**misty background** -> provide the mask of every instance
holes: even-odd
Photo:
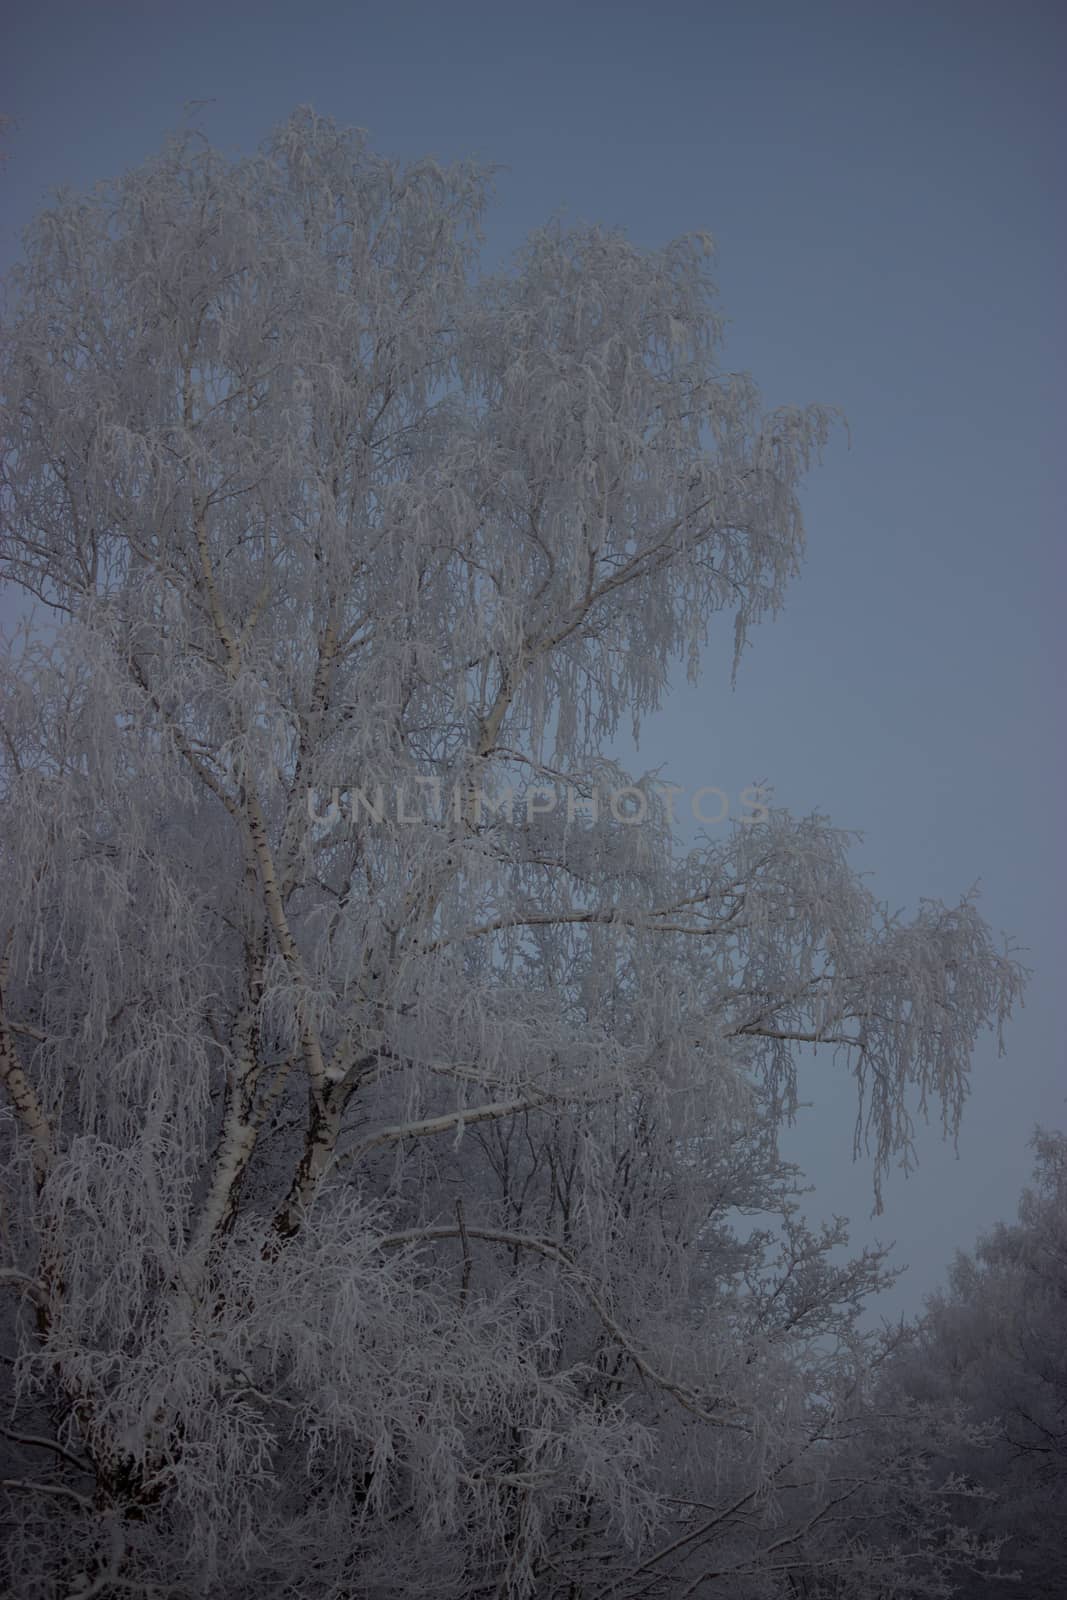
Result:
[[[2,141],[0,269],[18,259],[20,232],[58,186],[84,187],[142,161],[189,119],[222,149],[250,150],[298,103],[369,131],[374,147],[394,156],[478,157],[501,164],[483,264],[502,265],[526,233],[552,215],[622,227],[642,247],[703,227],[716,238],[728,369],[752,371],[769,406],[816,401],[839,406],[848,418],[804,492],[810,556],[780,618],[756,629],[731,693],[729,620],[713,640],[698,688],[680,670],[667,704],[636,752],[621,734],[614,753],[681,786],[680,818],[699,787],[722,789],[738,815],[741,790],[765,781],[778,805],[864,832],[852,855],[880,899],[910,911],[924,895],[951,903],[980,879],[983,917],[1015,938],[1034,977],[1001,1059],[987,1037],[978,1050],[957,1155],[935,1127],[920,1131],[918,1171],[888,1177],[883,1216],[872,1220],[871,1165],[850,1162],[855,1088],[824,1049],[800,1083],[806,1105],[784,1143],[814,1185],[810,1216],[850,1215],[855,1243],[892,1239],[909,1270],[878,1311],[916,1313],[959,1247],[1014,1210],[1032,1163],[1027,1144],[1035,1123],[1067,1124],[1067,1079],[1058,1002],[1067,953],[1063,897],[1064,765],[1057,704],[1065,665],[1062,631],[1064,452],[1061,177],[1065,14],[1051,2],[864,5],[721,3],[655,5],[365,4],[63,4],[21,2],[10,15],[0,110],[16,122]],[[0,592],[0,618],[10,624],[19,602]]]

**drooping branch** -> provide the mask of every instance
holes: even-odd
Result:
[[[36,1435],[23,1434],[0,1424],[0,1432],[13,1441],[31,1447],[41,1448],[53,1452],[84,1473],[92,1473],[93,1467],[55,1440]]]
[[[375,1242],[381,1248],[391,1248],[424,1241],[472,1238],[503,1245],[514,1250],[531,1250],[560,1265],[594,1310],[606,1330],[625,1352],[639,1372],[653,1385],[666,1393],[687,1411],[716,1428],[745,1433],[750,1432],[750,1425],[733,1419],[748,1415],[743,1408],[708,1410],[701,1396],[675,1383],[653,1365],[637,1348],[610,1312],[602,1296],[568,1250],[550,1241],[505,1230],[489,1229],[467,1223],[463,1226],[435,1226],[419,1228],[384,1236]]]

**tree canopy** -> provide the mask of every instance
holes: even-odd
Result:
[[[251,158],[227,158],[188,134],[118,181],[56,200],[29,232],[3,329],[0,575],[49,607],[57,627],[13,636],[0,677],[2,900],[0,1002],[7,1406],[9,1574],[26,1600],[93,1595],[459,1597],[788,1596],[810,1579],[856,1596],[936,1593],[957,1552],[934,1514],[921,1549],[830,1538],[869,1469],[848,1456],[884,1345],[859,1319],[889,1269],[879,1250],[843,1260],[844,1226],[807,1227],[776,1139],[809,1045],[833,1051],[877,1174],[909,1145],[913,1116],[932,1102],[955,1128],[977,1033],[1009,1018],[1022,972],[994,943],[971,898],[890,916],[848,864],[849,839],[824,818],[765,811],[683,855],[662,792],[604,757],[611,733],[656,712],[677,662],[696,675],[711,624],[729,622],[738,660],[754,624],[778,609],[804,550],[798,489],[832,422],[820,407],[765,411],[750,379],[725,371],[705,238],[643,251],[601,227],[539,229],[499,275],[477,271],[489,171],[382,159],[364,137],[300,110]],[[915,1418],[893,1422],[877,1481],[923,1500]]]

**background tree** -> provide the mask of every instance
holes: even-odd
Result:
[[[956,1572],[959,1594],[975,1600],[1005,1589],[996,1572],[1015,1574],[1023,1593],[1049,1600],[1067,1591],[1067,1558],[1062,1529],[1067,1480],[1067,1345],[1063,1336],[1067,1302],[1067,1135],[1039,1130],[1034,1140],[1036,1159],[1034,1186],[1023,1193],[1016,1224],[1001,1224],[979,1241],[974,1253],[959,1255],[945,1290],[930,1297],[925,1312],[886,1367],[879,1404],[895,1409],[913,1407],[943,1415],[953,1405],[970,1428],[966,1436],[926,1442],[933,1470],[969,1486],[973,1492],[961,1518],[976,1538],[999,1547],[997,1568]],[[890,1525],[900,1528],[903,1513],[895,1506]]]
[[[796,1218],[796,1179],[775,1148],[802,1049],[826,1043],[856,1081],[878,1171],[909,1142],[909,1108],[934,1096],[955,1125],[977,1030],[1006,1020],[1021,981],[968,900],[890,918],[847,866],[847,839],[824,820],[772,813],[682,857],[655,786],[636,784],[637,826],[603,798],[627,779],[601,753],[624,712],[638,729],[681,655],[695,674],[711,619],[731,612],[738,657],[751,625],[779,605],[803,550],[798,481],[828,432],[821,409],[763,412],[751,381],[722,371],[703,239],[645,252],[598,228],[536,232],[502,277],[475,276],[486,172],[381,160],[363,139],[301,111],[254,158],[228,161],[190,135],[90,197],[62,196],[30,232],[3,339],[2,574],[63,619],[55,637],[14,640],[2,675],[4,904],[0,1065],[8,1095],[4,1280],[10,1320],[9,1571],[21,1594],[568,1596],[779,1592],[791,1579],[782,1552],[833,1519],[832,1438],[855,1422],[865,1350],[855,1319],[885,1273],[878,1253],[837,1265],[841,1229],[814,1236]],[[836,1570],[873,1559],[854,1543]]]

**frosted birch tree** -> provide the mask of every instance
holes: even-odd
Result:
[[[696,675],[710,626],[728,623],[739,659],[753,625],[777,610],[803,553],[798,487],[829,429],[819,408],[764,412],[753,383],[722,368],[706,239],[644,251],[597,227],[536,231],[502,275],[477,272],[489,172],[385,160],[357,135],[301,110],[250,159],[227,159],[191,135],[91,195],[61,195],[30,229],[3,326],[0,572],[57,624],[11,637],[2,673],[2,1001],[6,1503],[9,1579],[23,1596],[567,1597],[783,1593],[789,1552],[834,1514],[827,1463],[835,1429],[854,1423],[866,1350],[855,1318],[887,1270],[877,1251],[840,1265],[841,1230],[806,1230],[775,1141],[808,1046],[833,1052],[877,1173],[908,1146],[912,1116],[930,1100],[955,1127],[977,1032],[1008,1018],[1021,972],[993,943],[971,899],[889,917],[847,864],[849,840],[824,820],[771,812],[683,855],[662,794],[605,759],[605,740],[656,711],[676,661]]]

